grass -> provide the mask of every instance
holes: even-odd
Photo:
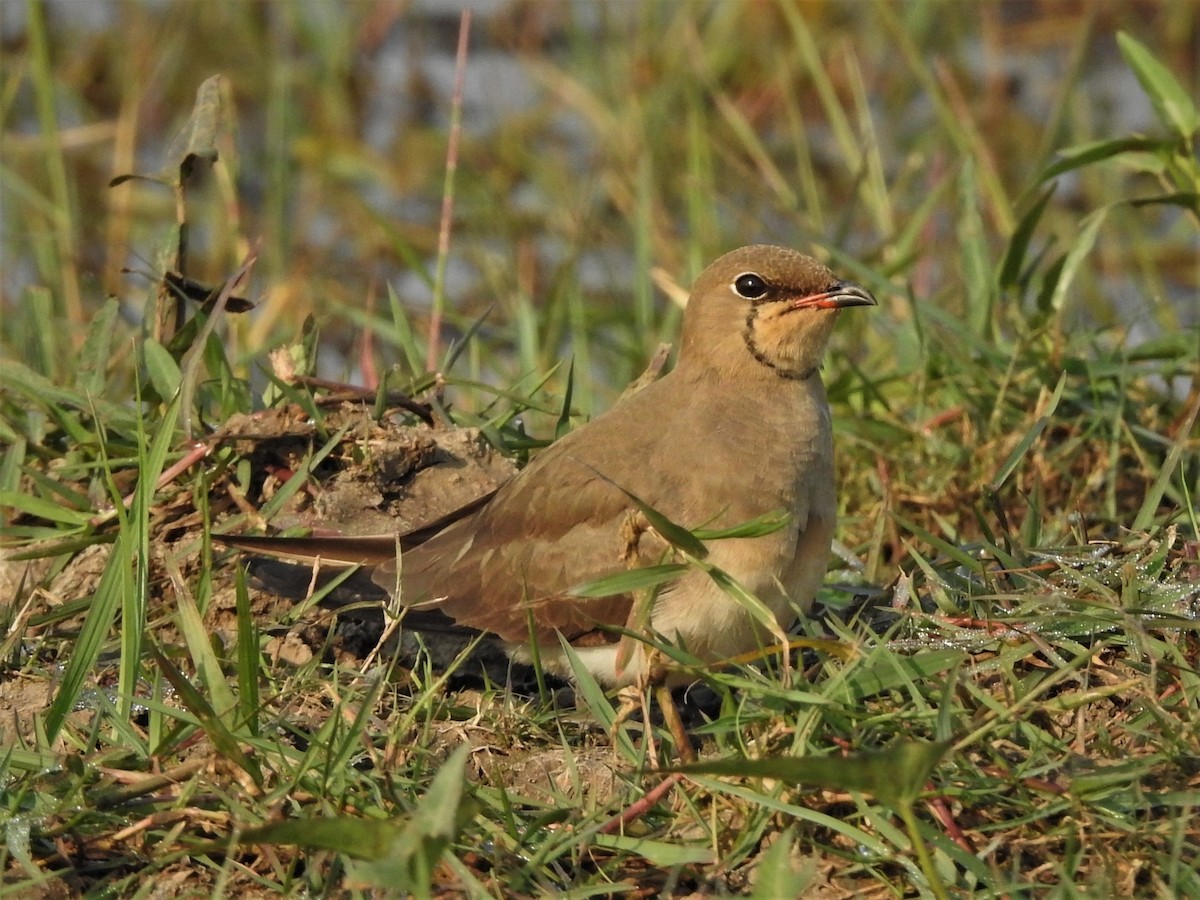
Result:
[[[1193,315],[1200,185],[1193,100],[1195,9],[1151,4],[1150,26],[1118,12],[1049,10],[1028,20],[997,4],[603,5],[589,27],[578,8],[536,7],[497,15],[471,36],[448,253],[438,250],[451,96],[433,83],[387,140],[366,138],[390,89],[372,81],[397,36],[454,51],[437,27],[359,7],[179,3],[160,11],[123,6],[112,29],[69,43],[41,5],[26,8],[26,40],[5,56],[2,85],[5,254],[0,326],[0,501],[5,559],[0,581],[4,895],[331,894],[399,888],[419,896],[642,893],[1200,896],[1198,550],[1200,341]],[[842,321],[826,371],[839,455],[839,549],[790,683],[775,659],[699,674],[713,699],[695,732],[710,770],[667,775],[669,738],[635,720],[614,731],[616,701],[582,679],[575,712],[488,678],[463,688],[467,660],[357,655],[317,607],[298,610],[255,591],[208,533],[255,525],[378,460],[388,390],[422,398],[517,461],[613,400],[679,326],[671,294],[722,249],[762,239],[811,248],[880,297],[881,309]],[[497,59],[520,59],[541,98],[482,125],[480,72]],[[218,287],[242,267],[252,275],[187,322],[153,273],[180,269],[180,225],[188,226],[184,275]],[[268,395],[278,410],[272,441],[288,472],[265,472],[262,446],[217,430]],[[1119,76],[1136,82],[1144,130],[1121,131],[1094,94]],[[365,412],[338,411],[286,373],[369,384]],[[1035,58],[1042,46],[1062,76],[1006,82],[1000,62]],[[438,366],[428,367],[430,309],[443,314]],[[1039,117],[1008,89],[1049,91]],[[253,317],[220,309],[232,294],[257,301]],[[104,184],[122,173],[154,173],[165,183]],[[1097,46],[1118,54],[1097,76]]]

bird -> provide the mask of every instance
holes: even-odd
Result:
[[[760,648],[810,612],[826,570],[837,512],[831,415],[820,371],[832,330],[842,308],[876,305],[873,294],[800,251],[756,244],[725,253],[697,277],[684,310],[678,359],[671,371],[550,445],[507,482],[460,513],[406,535],[293,538],[218,535],[231,546],[280,558],[362,566],[410,614],[429,613],[456,627],[493,634],[515,661],[537,660],[547,672],[572,678],[572,662],[562,643],[600,684],[615,688],[636,684],[649,676],[654,655],[648,644],[628,645],[631,630],[667,639],[704,663],[718,664]],[[783,525],[763,535],[707,539],[703,566],[684,567],[640,603],[637,590],[604,597],[582,596],[579,586],[634,568],[663,563],[672,547],[648,509],[688,529],[725,530],[778,513]],[[767,626],[728,590],[729,579],[755,596],[773,619]]]

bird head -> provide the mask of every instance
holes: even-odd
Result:
[[[726,374],[759,366],[787,379],[807,378],[819,367],[839,309],[852,306],[875,305],[875,299],[865,288],[839,279],[818,261],[792,249],[763,245],[739,248],[717,259],[703,271],[694,284],[684,317],[679,367],[715,370]]]

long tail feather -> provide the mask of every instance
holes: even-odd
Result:
[[[397,551],[397,536],[393,534],[361,536],[305,537],[298,538],[243,535],[225,535],[213,533],[213,538],[226,546],[295,562],[311,562],[317,559],[332,566],[373,565],[395,559]]]
[[[487,504],[494,495],[492,491],[449,513],[408,532],[397,534],[351,536],[345,535],[318,537],[288,538],[265,536],[213,534],[213,539],[233,548],[265,554],[274,558],[303,562],[310,562],[318,558],[329,565],[375,565],[396,559],[397,543],[402,551],[411,549],[423,543],[453,523],[474,513]]]

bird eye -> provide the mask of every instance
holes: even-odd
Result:
[[[740,297],[750,300],[760,299],[768,293],[769,287],[766,281],[756,273],[748,272],[738,276],[733,283],[734,290]]]

